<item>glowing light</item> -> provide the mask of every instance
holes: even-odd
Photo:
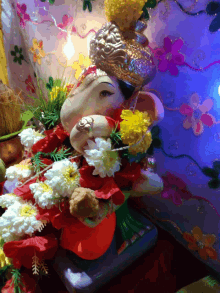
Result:
[[[73,57],[75,53],[75,49],[73,44],[71,40],[71,36],[68,32],[67,41],[67,43],[65,45],[63,49],[63,51],[67,59],[69,60]]]
[[[218,88],[218,93],[220,97],[220,85]]]

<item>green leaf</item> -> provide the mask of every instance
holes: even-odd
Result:
[[[52,89],[51,85],[48,83],[47,82],[46,87],[47,89],[51,91]]]
[[[21,53],[20,58],[22,60],[24,60],[24,57]]]
[[[20,58],[19,57],[18,62],[21,66],[22,64],[22,62]]]
[[[149,0],[145,3],[146,7],[151,8],[155,8],[157,4],[156,0]]]
[[[51,77],[49,77],[49,83],[51,86],[52,88],[54,84],[53,78]]]
[[[15,52],[18,53],[19,53],[19,49],[17,45],[15,45],[14,48]]]
[[[14,57],[13,61],[15,64],[18,60],[18,58],[16,57]]]
[[[22,48],[20,48],[19,52],[21,55],[22,51]]]
[[[156,148],[161,148],[162,144],[161,140],[159,138],[155,138],[152,143],[154,144],[152,145]]]
[[[39,0],[42,2],[46,2],[46,0]]]
[[[212,189],[216,189],[220,187],[220,180],[218,179],[213,179],[208,182],[208,186]]]
[[[91,2],[88,2],[88,8],[89,12],[92,12],[92,6]]]
[[[87,7],[87,2],[84,0],[83,5],[83,11],[85,11]]]
[[[54,4],[55,2],[55,0],[49,0],[50,5],[51,4]]]
[[[61,79],[56,79],[54,82],[54,87],[57,87],[55,86],[60,87],[61,87],[62,82]]]
[[[214,168],[216,172],[220,173],[220,161],[217,160],[213,162],[213,170]]]
[[[14,56],[16,56],[16,52],[15,51],[11,51],[11,55]]]
[[[147,19],[145,20],[149,20],[150,17],[146,6],[144,6],[143,10],[142,8],[143,11],[142,18]]]
[[[220,173],[216,172],[217,171],[213,169],[208,167],[204,167],[202,170],[203,174],[209,177],[217,179],[215,178],[218,178],[219,174]]]

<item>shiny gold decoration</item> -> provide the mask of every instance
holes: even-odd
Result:
[[[150,49],[144,45],[148,42],[146,37],[140,33],[147,27],[138,21],[131,31],[122,32],[115,23],[109,23],[105,24],[96,34],[90,43],[90,57],[95,65],[100,69],[111,75],[115,76],[119,79],[124,81],[139,89],[140,88],[151,81],[154,77],[156,72],[155,65],[153,61],[153,56]]]
[[[2,15],[2,1],[0,0],[0,78],[3,82],[4,84],[8,84],[7,64],[7,62],[5,52],[4,43],[2,27],[1,17]]]
[[[6,170],[4,162],[0,157],[0,183],[4,181],[5,179]]]

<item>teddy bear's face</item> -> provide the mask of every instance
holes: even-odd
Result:
[[[81,89],[79,92],[76,91],[71,94],[70,95],[65,102],[61,110],[61,121],[65,129],[70,133],[72,129],[81,118],[88,116],[97,114],[111,117],[111,113],[114,109],[119,108],[124,101],[124,98],[119,87],[118,80],[114,77],[106,76],[102,76],[97,78],[97,79]]]

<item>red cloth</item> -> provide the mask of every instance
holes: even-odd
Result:
[[[110,217],[103,220],[100,224],[93,228],[88,227],[80,222],[74,223],[73,225],[63,228],[62,238],[60,243],[61,247],[72,251],[80,257],[84,259],[91,260],[96,259],[100,257],[106,252],[110,245],[112,241],[114,235],[116,224],[116,216],[113,212]]]
[[[4,185],[5,181],[1,182],[0,183],[0,195],[4,194],[3,193]]]

